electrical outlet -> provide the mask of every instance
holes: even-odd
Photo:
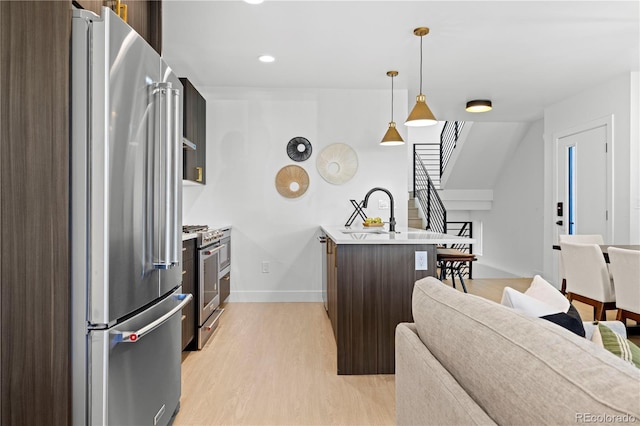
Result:
[[[378,199],[378,209],[389,209],[389,201],[384,199],[380,199],[379,201]]]
[[[262,273],[269,273],[270,271],[270,262],[268,261],[262,261]]]
[[[415,254],[415,270],[428,270],[427,252],[425,251],[416,251]]]

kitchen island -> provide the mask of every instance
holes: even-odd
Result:
[[[323,262],[326,266],[323,279],[326,284],[326,294],[327,310],[332,326],[337,345],[337,374],[393,374],[395,370],[395,359],[394,342],[396,325],[401,322],[412,322],[411,301],[414,282],[427,276],[436,276],[436,246],[447,244],[473,244],[473,239],[409,228],[401,228],[392,233],[385,229],[375,228],[332,226],[322,225],[321,230],[321,240],[326,242]]]

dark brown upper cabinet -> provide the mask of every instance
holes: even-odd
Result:
[[[162,53],[162,1],[158,0],[121,0],[121,5],[126,5],[127,9],[127,23],[139,34],[161,55]],[[85,9],[90,10],[100,15],[102,6],[109,7],[115,4],[115,0],[111,1],[93,0],[78,0],[75,2]]]
[[[183,155],[183,179],[203,184],[206,183],[205,167],[206,153],[206,101],[188,79],[184,78],[180,78],[184,88],[183,103],[183,137],[189,141],[184,144]],[[195,145],[195,150],[188,147],[189,143]]]

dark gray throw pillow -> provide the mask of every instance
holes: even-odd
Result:
[[[571,304],[569,310],[565,313],[559,313],[547,315],[540,317],[541,318],[547,320],[565,328],[570,331],[582,337],[585,337],[585,332],[582,320],[576,308]]]

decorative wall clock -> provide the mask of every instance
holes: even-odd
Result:
[[[327,182],[339,185],[348,181],[356,174],[358,167],[358,159],[355,151],[348,145],[340,143],[336,143],[328,146],[319,154],[316,163],[317,169],[320,174]]]
[[[300,137],[295,137],[290,140],[287,145],[287,153],[290,158],[295,161],[299,162],[307,160],[311,155],[312,151],[312,147],[308,139],[298,136]]]
[[[295,165],[288,165],[279,170],[276,176],[275,183],[277,191],[284,197],[289,198],[296,198],[302,196],[306,191],[309,185],[309,177],[306,171],[302,167]]]

